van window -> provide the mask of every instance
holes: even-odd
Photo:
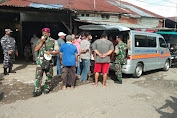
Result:
[[[148,45],[148,43],[147,36],[139,35],[135,35],[135,47],[147,47]]]
[[[156,47],[157,43],[156,42],[156,37],[147,37],[148,41],[148,47]]]
[[[160,47],[167,48],[167,46],[163,38],[159,38]]]

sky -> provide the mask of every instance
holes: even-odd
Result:
[[[176,6],[177,4],[177,0],[123,0],[121,1],[125,1],[135,5],[143,8],[153,12],[162,16],[167,17],[172,17],[177,16],[177,10]]]

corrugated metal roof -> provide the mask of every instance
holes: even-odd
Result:
[[[10,0],[10,1],[0,4],[1,5],[11,6],[18,7],[31,7],[38,8],[59,9],[64,8],[76,10],[91,11],[96,11],[113,12],[125,14],[130,14],[139,16],[156,17],[162,18],[162,16],[156,14],[144,9],[131,4],[126,2],[122,2],[114,0],[95,0],[96,3],[94,8],[94,1],[92,0]],[[119,5],[120,4],[122,5]]]
[[[175,17],[168,17],[168,19],[173,20],[171,21],[177,22],[177,16]]]

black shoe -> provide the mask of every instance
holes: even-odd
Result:
[[[44,92],[44,94],[47,94],[51,91],[49,89],[45,89]]]
[[[8,71],[7,73],[7,68],[4,68],[4,75],[9,75]]]
[[[33,97],[36,97],[41,95],[43,93],[39,92],[33,92]]]
[[[13,68],[9,68],[9,73],[17,73],[11,69]]]
[[[122,80],[118,80],[116,81],[113,82],[117,84],[122,84]]]

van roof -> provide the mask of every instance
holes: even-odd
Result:
[[[120,26],[116,26],[102,25],[83,25],[79,27],[79,29],[84,30],[115,30],[124,31],[128,31],[131,29],[129,28]]]
[[[161,37],[163,38],[164,37],[160,35],[160,34],[148,32],[140,31],[130,30],[131,33],[141,34],[152,35],[156,36]]]

